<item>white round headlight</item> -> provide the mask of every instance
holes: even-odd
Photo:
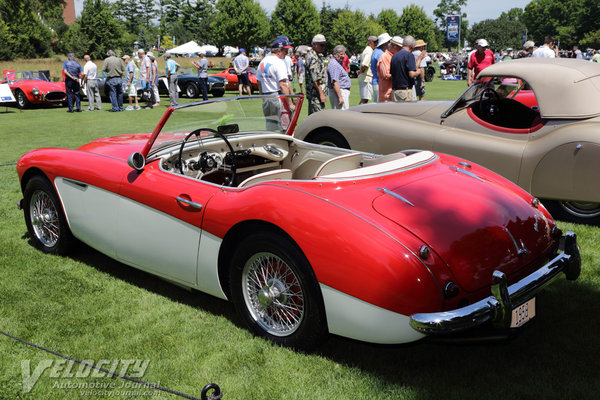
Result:
[[[33,88],[32,90],[32,94],[36,96],[39,95],[39,89],[37,88]]]

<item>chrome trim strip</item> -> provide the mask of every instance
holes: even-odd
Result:
[[[509,328],[513,305],[517,306],[534,297],[536,293],[556,279],[562,271],[566,274],[566,280],[577,280],[581,269],[581,260],[576,241],[576,234],[568,231],[561,240],[560,248],[561,252],[546,264],[526,277],[507,287],[505,274],[497,270],[493,274],[492,295],[473,304],[459,309],[449,311],[430,313],[418,313],[411,316],[410,325],[419,332],[427,334],[448,334],[470,329],[491,320],[497,328]]]
[[[176,199],[178,202],[183,203],[186,205],[193,207],[193,208],[201,210],[203,206],[202,204],[194,202],[190,200],[188,200],[179,196]]]
[[[67,183],[73,184],[82,188],[87,188],[88,186],[88,184],[82,182],[67,178],[62,178],[64,182],[65,181]]]
[[[484,180],[475,174],[462,168],[458,167],[450,167],[450,169],[455,171],[461,173],[465,174],[482,182],[486,182]]]
[[[381,191],[398,199],[413,207],[415,207],[415,205],[411,202],[402,196],[394,192],[389,190],[386,188],[378,188],[377,190]]]

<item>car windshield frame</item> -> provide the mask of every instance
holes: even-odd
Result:
[[[510,98],[514,98],[521,90],[525,90],[529,86],[527,82],[516,77],[505,76],[499,77],[485,77],[477,80],[463,92],[449,108],[440,115],[442,119],[448,118],[449,116],[462,109],[467,107],[474,102],[479,101],[484,90],[490,88],[494,89],[501,97]]]
[[[298,120],[304,96],[300,95],[266,95],[225,98],[191,103],[169,108],[153,132],[151,137],[142,152],[143,156],[150,160],[154,158],[157,153],[170,146],[179,145],[192,131],[207,129],[202,135],[212,135],[211,131],[216,131],[225,128],[226,134],[256,134],[275,133],[291,136]],[[290,104],[295,104],[295,109],[290,109]],[[272,114],[274,109],[277,114]]]
[[[49,82],[48,78],[43,72],[39,71],[12,71],[7,73],[6,71],[5,76],[8,83],[13,83],[21,81],[25,81],[29,80],[38,81]]]

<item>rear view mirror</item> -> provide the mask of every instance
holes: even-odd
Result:
[[[133,152],[129,157],[127,161],[128,165],[134,169],[138,171],[144,170],[143,169],[145,165],[145,159],[143,155],[139,152]]]

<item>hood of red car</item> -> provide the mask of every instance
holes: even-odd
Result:
[[[97,139],[78,148],[79,150],[86,151],[123,159],[127,159],[132,152],[141,151],[148,141],[152,133],[144,133],[142,134],[126,134],[117,136]]]
[[[552,220],[546,218],[543,212],[535,207],[510,185],[506,186],[458,169],[448,167],[447,171],[436,175],[429,175],[423,179],[415,180],[399,186],[386,188],[382,195],[374,200],[373,207],[380,214],[394,221],[417,236],[442,258],[455,277],[456,281],[464,290],[472,292],[490,285],[493,271],[499,270],[507,274],[509,281],[540,261],[540,255],[547,255],[553,241],[551,237]]]
[[[12,89],[17,88],[30,89],[37,88],[43,92],[54,91],[60,91],[65,92],[65,86],[64,82],[50,82],[39,80],[24,80],[22,81],[18,81],[8,85]]]

